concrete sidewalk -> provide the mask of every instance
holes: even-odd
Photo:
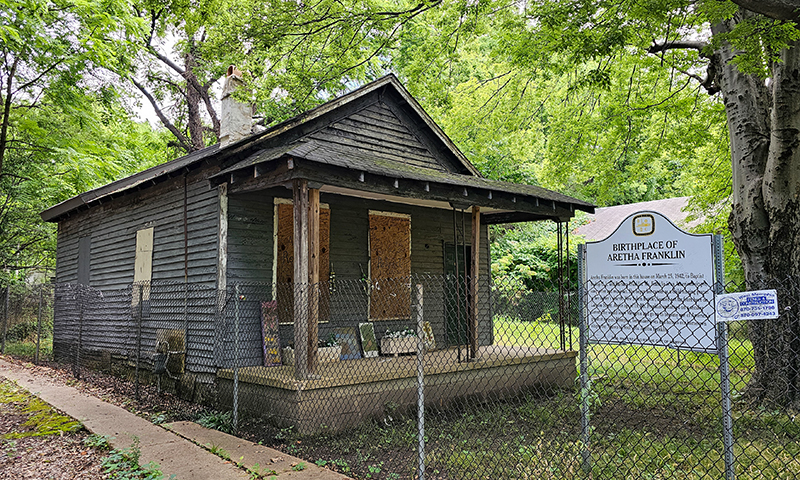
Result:
[[[245,470],[199,446],[205,446],[227,454],[230,459],[249,468],[256,468],[261,473],[278,478],[334,480],[345,480],[347,477],[278,451],[188,422],[177,422],[162,428],[124,409],[83,393],[72,387],[57,384],[47,377],[33,375],[23,367],[0,360],[0,376],[13,381],[64,413],[80,421],[92,433],[109,437],[112,447],[120,449],[130,447],[134,438],[138,438],[141,464],[156,462],[167,480],[172,474],[179,480],[246,480],[252,477]]]

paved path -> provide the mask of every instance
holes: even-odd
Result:
[[[231,460],[250,468],[258,467],[258,472],[273,475],[277,478],[335,480],[346,480],[347,477],[269,448],[261,446],[217,431],[206,429],[191,422],[178,422],[161,427],[131,413],[124,409],[83,393],[72,387],[56,384],[49,378],[33,375],[23,367],[0,360],[0,376],[13,381],[64,413],[80,421],[92,433],[109,437],[111,445],[115,448],[128,448],[135,438],[139,438],[140,463],[157,462],[166,479],[173,475],[178,480],[245,480],[252,478],[245,470],[199,446],[199,444],[226,453]]]

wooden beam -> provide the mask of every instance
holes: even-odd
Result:
[[[476,355],[478,343],[478,307],[480,260],[480,206],[472,206],[472,219],[471,224],[472,228],[471,249],[471,257],[472,266],[471,270],[470,297],[470,358],[474,359]]]
[[[294,218],[293,222],[294,236],[294,294],[293,311],[294,323],[293,327],[295,354],[295,376],[299,379],[306,379],[308,375],[308,319],[309,315],[308,304],[308,285],[307,280],[309,276],[308,260],[309,248],[308,223],[309,201],[309,192],[307,180],[299,179],[293,181],[293,208]]]
[[[318,333],[320,286],[320,266],[319,262],[320,250],[320,189],[309,188],[308,215],[308,291],[308,372],[316,371],[317,361]]]

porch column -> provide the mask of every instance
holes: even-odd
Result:
[[[309,189],[308,226],[308,288],[308,372],[316,371],[317,361],[318,337],[319,306],[320,290],[320,267],[319,263],[320,247],[320,193],[319,189]]]
[[[309,192],[307,179],[295,179],[293,183],[293,199],[294,267],[293,329],[295,353],[295,376],[299,379],[305,379],[308,375],[308,327],[309,323],[308,292],[309,264],[308,260],[309,252]]]
[[[472,229],[471,248],[472,252],[471,265],[471,270],[472,276],[470,286],[470,333],[469,337],[470,343],[470,358],[475,359],[478,345],[478,305],[480,261],[480,206],[472,206]]]

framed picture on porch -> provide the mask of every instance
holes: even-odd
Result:
[[[373,323],[369,322],[365,323],[359,323],[359,331],[364,358],[377,357],[378,355],[378,346],[374,331]]]
[[[279,336],[278,323],[277,301],[261,301],[261,315],[262,341],[264,360],[264,366],[274,366],[281,365],[281,352]]]
[[[358,359],[361,358],[361,353],[359,345],[357,333],[355,327],[345,327],[343,328],[336,328],[334,331],[334,335],[336,339],[341,347],[341,351],[340,360]]]

